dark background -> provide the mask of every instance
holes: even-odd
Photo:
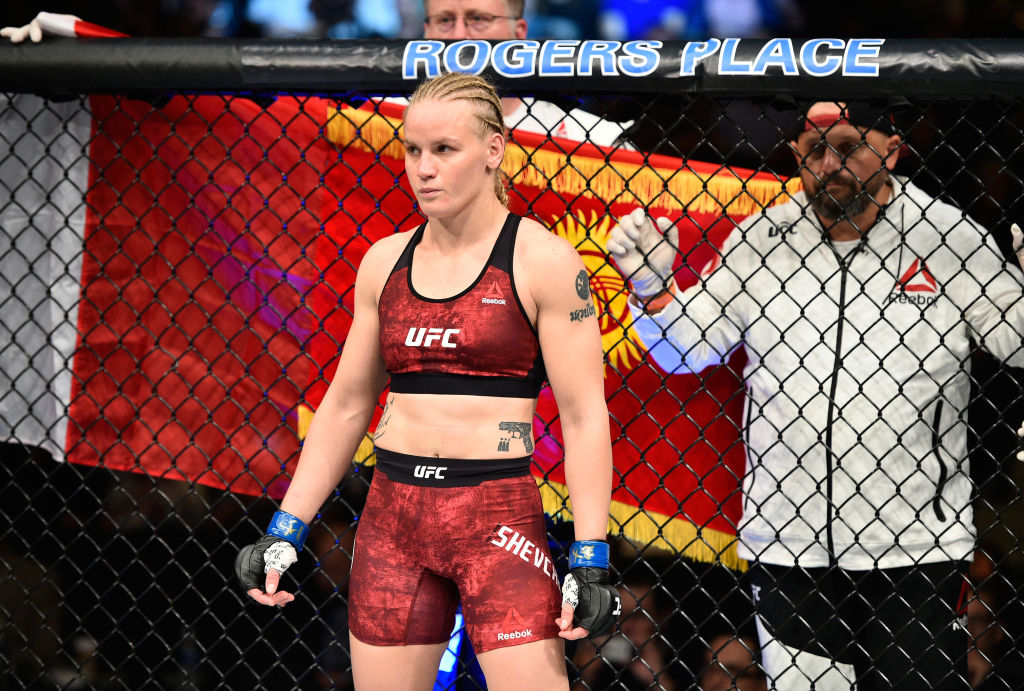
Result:
[[[948,37],[971,38],[1020,37],[1024,31],[1024,0],[991,0],[976,2],[965,0],[869,0],[841,4],[803,0],[594,0],[527,0],[526,13],[532,38],[703,39],[708,36],[749,38],[777,36],[846,36],[896,38]],[[0,12],[0,26],[25,24],[40,10],[70,14],[135,36],[326,37],[345,38],[368,37],[393,38],[418,36],[422,29],[421,0],[115,0],[99,3],[82,0],[55,0],[47,2],[8,3]]]

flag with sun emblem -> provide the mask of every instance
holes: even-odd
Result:
[[[669,550],[697,559],[741,566],[734,544],[741,507],[740,480],[745,469],[741,429],[743,399],[741,350],[726,365],[697,374],[667,374],[656,365],[632,330],[626,282],[606,252],[606,242],[617,218],[638,207],[678,220],[681,251],[676,278],[684,288],[696,280],[697,271],[707,265],[738,219],[785,198],[786,184],[773,176],[631,151],[607,151],[588,144],[561,142],[533,134],[513,131],[503,167],[510,181],[510,210],[535,219],[572,243],[584,259],[606,355],[605,384],[611,423],[616,474],[610,529],[642,544]],[[323,241],[334,247],[345,241],[345,260],[325,267],[327,298],[321,308],[349,297],[358,259],[373,239],[420,221],[402,173],[404,152],[398,137],[402,107],[382,102],[377,109],[340,109],[331,120],[326,134],[344,154],[345,166],[333,166],[327,186],[343,195],[344,212],[336,215]],[[556,403],[549,387],[540,395],[535,422],[534,471],[548,512],[557,518],[571,518],[563,467],[562,439]],[[317,362],[330,363],[337,348],[338,329],[327,327],[317,338],[313,352]],[[359,461],[372,458],[372,444],[368,438],[356,456]],[[314,400],[327,379],[311,383]]]
[[[422,222],[405,178],[400,105],[343,108],[326,99],[278,97],[267,109],[245,99],[180,95],[161,105],[98,96],[91,99],[92,122],[80,126],[89,143],[89,180],[81,228],[73,238],[84,251],[78,330],[82,343],[66,342],[74,374],[61,398],[69,413],[64,428],[55,420],[51,447],[69,461],[179,478],[246,493],[284,494],[298,458],[299,442],[326,390],[351,321],[356,268],[373,241]],[[682,250],[676,277],[683,284],[696,279],[691,267],[705,267],[738,219],[786,196],[784,183],[775,177],[631,151],[615,151],[513,131],[504,166],[510,182],[511,211],[534,218],[576,246],[586,265],[589,286],[606,353],[605,382],[613,436],[616,476],[610,529],[640,543],[739,566],[733,545],[741,506],[739,483],[744,463],[740,431],[743,394],[738,361],[696,375],[670,375],[660,369],[633,333],[624,279],[605,252],[614,220],[638,207],[678,220]],[[550,515],[570,518],[562,461],[562,438],[556,402],[549,389],[542,390],[534,423],[534,472]],[[930,277],[923,261],[900,280],[907,290],[926,290]],[[354,460],[372,463],[373,440],[367,435]],[[68,305],[80,298],[75,284],[68,282]],[[90,125],[104,135],[88,138]]]

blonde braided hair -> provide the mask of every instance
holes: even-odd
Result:
[[[414,92],[409,101],[409,107],[427,100],[442,100],[467,101],[473,105],[477,123],[482,134],[498,133],[507,139],[501,102],[494,87],[484,78],[464,73],[452,72],[424,81]],[[502,170],[499,166],[494,173],[494,190],[497,197],[504,207],[508,205],[508,194]]]

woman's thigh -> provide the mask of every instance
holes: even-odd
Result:
[[[447,642],[427,645],[377,646],[366,644],[350,634],[351,657],[354,686],[359,691],[415,691],[421,689],[429,691],[433,688],[441,658],[447,647]]]
[[[543,691],[565,691],[568,687],[564,642],[559,638],[548,639],[499,648],[478,654],[477,658],[486,679],[488,691],[518,691],[524,689]]]

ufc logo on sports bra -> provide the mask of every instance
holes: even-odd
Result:
[[[444,479],[444,475],[443,471],[447,470],[447,467],[442,467],[421,465],[417,465],[414,470],[414,476],[418,478],[429,478]]]
[[[435,342],[439,342],[442,348],[456,348],[457,344],[454,341],[454,336],[460,333],[460,329],[422,328],[411,327],[405,341],[405,346],[416,347],[431,347]]]

